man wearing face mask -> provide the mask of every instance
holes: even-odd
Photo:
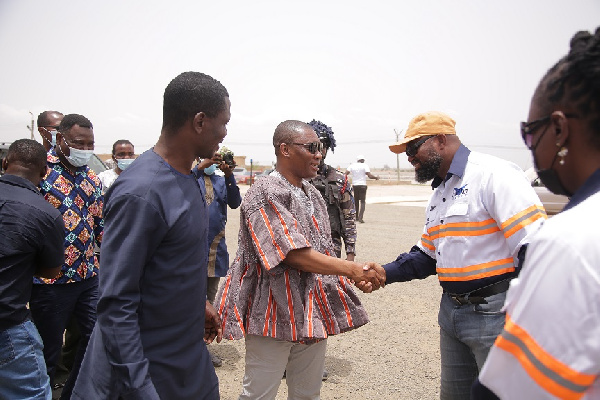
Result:
[[[47,152],[56,145],[56,138],[57,132],[59,125],[63,118],[63,114],[57,111],[44,111],[38,115],[37,121],[38,131],[39,132],[43,142],[42,144]]]
[[[50,380],[53,383],[63,340],[63,333],[70,318],[74,317],[81,333],[80,343],[71,372],[62,392],[61,398],[69,398],[78,373],[89,338],[96,320],[96,306],[98,298],[98,260],[94,251],[94,244],[100,245],[103,232],[103,222],[102,218],[103,200],[100,181],[96,175],[87,165],[94,148],[94,136],[92,123],[84,116],[76,114],[69,114],[64,117],[60,124],[56,138],[56,146],[49,151],[47,158],[48,172],[40,184],[41,192],[49,203],[59,210],[63,217],[65,228],[64,248],[65,254],[65,261],[58,276],[52,279],[35,278],[30,303],[33,318],[44,344],[44,356]]]
[[[112,159],[117,164],[115,168],[101,172],[98,176],[102,184],[102,193],[105,194],[105,193],[123,171],[134,161],[135,157],[134,146],[129,140],[118,140],[113,144],[112,153]]]
[[[216,154],[211,158],[206,158],[195,167],[199,185],[205,197],[209,216],[208,241],[208,266],[207,299],[213,304],[219,286],[220,278],[226,276],[229,265],[229,255],[227,249],[225,237],[225,228],[227,221],[227,206],[234,210],[240,206],[242,199],[239,188],[236,183],[233,171],[236,165],[230,165],[223,161],[220,154]],[[221,359],[210,351],[213,366],[218,367],[222,365]],[[223,172],[224,176],[216,174],[217,167]]]

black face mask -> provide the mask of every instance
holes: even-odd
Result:
[[[568,192],[559,180],[558,175],[552,168],[555,162],[558,155],[558,149],[551,164],[551,167],[547,169],[539,170],[537,161],[535,151],[533,151],[533,157],[535,169],[540,180],[545,187],[553,193],[559,195],[565,195],[569,197],[572,196],[572,193]]]

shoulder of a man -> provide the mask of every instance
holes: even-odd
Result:
[[[53,220],[57,218],[62,218],[61,214],[58,210],[45,200],[42,195],[32,191],[33,185],[29,185],[21,182],[19,185],[10,185],[4,184],[4,190],[9,190],[14,191],[17,196],[17,201],[23,210],[30,210],[23,212],[23,215],[27,215],[28,218],[33,218],[40,217],[45,215],[49,218]],[[31,213],[36,213],[35,215]]]

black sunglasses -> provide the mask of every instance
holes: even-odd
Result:
[[[541,127],[550,122],[551,115],[529,122],[521,122],[520,127],[522,139],[529,150],[538,146],[533,146],[532,140],[534,132]],[[578,118],[578,115],[568,113],[564,114],[566,118]],[[539,137],[538,144],[542,137],[542,136]]]
[[[291,144],[302,146],[306,148],[311,154],[314,154],[318,152],[322,152],[323,151],[325,146],[324,146],[322,142],[318,141],[317,142],[307,143],[293,143]]]
[[[406,147],[406,152],[407,156],[412,157],[414,157],[417,153],[420,147],[428,140],[435,136],[426,136],[416,141],[412,141],[407,144]]]

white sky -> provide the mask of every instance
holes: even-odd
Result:
[[[221,81],[228,89],[232,103],[232,117],[224,145],[265,165],[275,160],[271,140],[276,125],[285,119],[320,120],[333,128],[339,147],[326,159],[330,165],[345,167],[359,154],[364,154],[370,167],[396,166],[396,156],[386,147],[395,141],[395,131],[405,130],[411,117],[428,110],[446,111],[456,119],[458,135],[470,149],[494,154],[518,163],[523,169],[531,165],[530,157],[522,143],[518,128],[520,120],[526,119],[531,95],[543,74],[568,51],[569,40],[577,30],[594,30],[600,23],[600,0],[507,0],[503,1],[461,0],[280,1],[270,0],[238,1],[80,1],[0,0],[0,143],[31,136],[26,126],[42,111],[50,109],[86,115],[94,125],[96,153],[109,153],[114,140],[131,139],[139,153],[151,147],[159,136],[162,118],[162,95],[169,81],[184,70],[202,71]],[[400,156],[401,167],[409,166],[404,155]]]

